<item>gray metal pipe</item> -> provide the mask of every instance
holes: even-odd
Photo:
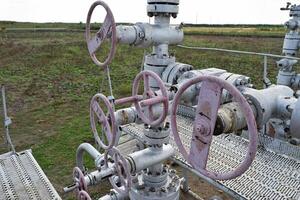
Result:
[[[131,173],[135,173],[143,170],[150,167],[151,166],[161,163],[169,158],[174,155],[174,151],[173,147],[169,144],[167,145],[163,145],[163,147],[158,149],[152,148],[152,147],[145,149],[141,151],[135,152],[127,156],[126,158],[128,161]]]
[[[117,34],[118,42],[124,44],[134,45],[140,47],[148,47],[154,45],[166,44],[170,45],[174,44],[178,44],[182,42],[184,37],[183,30],[176,26],[164,26],[154,25],[146,23],[138,23],[132,26],[125,26],[121,25],[117,26]]]
[[[115,191],[116,190],[111,190],[111,193],[104,196],[98,199],[99,200],[123,200],[128,199],[128,195],[121,194]]]
[[[83,172],[84,170],[84,165],[83,156],[84,152],[88,153],[95,161],[95,162],[100,159],[100,158],[104,156],[96,149],[90,144],[88,143],[82,143],[78,148],[76,154],[76,163],[77,167],[79,167]]]
[[[102,170],[101,171],[97,170],[88,174],[84,176],[85,182],[87,185],[88,186],[96,185],[100,183],[105,180],[109,177],[113,175],[115,172],[115,170],[112,166],[111,168],[107,168]],[[68,193],[74,191],[78,186],[75,184],[68,186],[63,189],[65,193]]]

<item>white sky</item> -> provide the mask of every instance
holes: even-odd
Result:
[[[280,11],[280,7],[286,6],[286,0],[180,0],[180,7],[178,19],[172,21],[172,23],[178,23],[182,22],[189,23],[193,23],[216,24],[282,24],[289,19],[288,12]],[[24,21],[37,22],[85,22],[87,13],[90,6],[95,0],[0,0],[0,20]],[[115,16],[117,22],[145,22],[149,20],[146,14],[146,4],[147,0],[105,0],[111,8]],[[102,21],[101,9],[96,9],[96,13],[92,20],[100,22]]]

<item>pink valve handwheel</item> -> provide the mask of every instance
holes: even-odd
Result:
[[[136,109],[138,115],[142,120],[145,123],[152,126],[156,126],[160,124],[165,120],[168,113],[169,101],[167,90],[163,82],[159,76],[155,73],[150,71],[143,71],[138,74],[134,80],[132,90],[132,96],[121,99],[116,100],[115,103],[117,105],[128,103],[134,103],[134,105]],[[156,96],[154,91],[152,91],[149,85],[149,78],[151,78],[155,80],[158,84],[161,94],[162,95]],[[162,103],[163,105],[163,110],[161,114],[156,120],[154,116],[153,117],[152,108],[153,106]],[[143,78],[144,84],[144,91],[143,95],[139,95],[138,93],[139,89],[139,85],[142,80]],[[142,107],[146,107],[147,108],[149,113],[149,117],[144,114]]]
[[[108,5],[105,2],[101,1],[97,1],[92,4],[92,5],[89,10],[87,18],[86,27],[86,32],[85,34],[86,40],[88,47],[89,53],[94,63],[99,66],[104,68],[108,66],[111,62],[115,54],[117,41],[116,30],[116,25],[114,17],[112,12]],[[92,14],[94,10],[98,5],[101,5],[105,9],[107,13],[104,22],[103,22],[101,27],[94,37],[91,37],[90,23],[91,21]],[[95,55],[97,50],[98,50],[105,39],[109,38],[110,37],[111,39],[111,46],[110,51],[108,56],[104,62],[100,62]]]
[[[78,199],[81,200],[92,200],[88,193],[85,191],[83,190],[79,192]]]
[[[90,106],[90,118],[91,128],[94,135],[94,137],[97,143],[104,149],[109,149],[113,147],[115,145],[117,132],[116,121],[113,109],[110,102],[109,101],[103,94],[97,94],[92,98]],[[96,127],[95,116],[97,117],[97,121],[101,124],[104,132],[108,141],[108,145],[107,146],[101,138],[100,138]],[[105,105],[108,110],[108,115],[107,117],[103,110],[99,105],[99,101],[102,101]]]
[[[243,174],[250,166],[255,158],[257,147],[258,136],[256,122],[251,108],[244,96],[233,86],[227,82],[219,78],[211,76],[199,76],[185,82],[179,89],[174,98],[171,110],[171,127],[174,137],[174,139],[182,155],[197,171],[206,176],[216,180],[226,180],[233,179]],[[228,91],[240,105],[244,114],[245,114],[249,133],[249,140],[248,151],[245,159],[235,170],[224,173],[219,173],[208,171],[206,168],[211,143],[216,123],[218,111],[221,102],[222,90],[224,89]],[[201,88],[199,94],[193,130],[192,140],[191,142],[190,153],[188,153],[183,144],[178,133],[176,116],[178,104],[180,103],[180,98],[187,88],[200,82],[201,82]]]
[[[84,176],[81,170],[79,169],[81,168],[75,167],[73,170],[73,179],[76,185],[76,191],[75,189],[77,199],[81,199],[80,196],[80,192],[83,191],[87,191],[87,184],[86,184]]]
[[[123,157],[117,148],[114,147],[105,152],[105,166],[108,167],[108,156],[109,154],[112,158],[114,162],[114,165],[113,165],[117,174],[117,177],[119,180],[121,184],[121,186],[118,186],[115,181],[114,179],[116,176],[111,176],[109,179],[110,182],[114,189],[118,192],[122,194],[128,194],[131,187],[132,179],[131,181],[131,176],[126,159]]]

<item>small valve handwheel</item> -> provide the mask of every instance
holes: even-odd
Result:
[[[136,109],[138,115],[144,123],[152,126],[156,126],[161,124],[165,120],[168,113],[169,101],[167,90],[163,82],[159,76],[155,73],[150,71],[143,71],[138,74],[134,80],[132,90],[132,96],[116,100],[115,103],[116,105],[120,105],[128,103],[133,103]],[[160,94],[158,95],[150,88],[149,83],[150,85],[149,79],[151,78],[156,81],[158,85]],[[163,104],[163,109],[159,117],[155,116],[154,115],[152,110],[153,106],[159,104]],[[143,95],[138,95],[140,83],[143,79],[144,84],[144,88]],[[148,112],[148,116],[144,113],[144,112]]]
[[[111,157],[113,160],[114,165],[112,166],[114,167],[117,174],[118,175],[112,176],[109,179],[109,180],[114,189],[118,192],[122,194],[128,194],[130,190],[132,181],[131,178],[131,176],[126,159],[123,157],[117,148],[114,147],[105,152],[105,166],[108,167],[109,167],[108,162],[109,164],[108,156],[112,156]],[[117,178],[117,182],[116,180]]]
[[[143,100],[139,102],[137,101],[134,102],[135,107],[137,112],[139,116],[143,121],[145,123],[152,126],[156,126],[163,122],[165,120],[168,113],[168,109],[169,103],[168,94],[163,82],[159,76],[155,73],[150,71],[144,71],[140,73],[139,73],[134,80],[133,84],[132,95],[134,96],[138,96],[139,85],[141,80],[143,79],[144,83],[144,87]],[[163,110],[160,116],[156,119],[154,119],[154,117],[152,113],[152,105],[160,103],[164,104],[163,105]],[[150,78],[154,79],[158,84],[159,88],[161,92],[161,96],[155,96],[149,85],[149,80]],[[142,108],[142,107],[147,106],[148,106],[149,117],[148,117],[143,113]]]
[[[78,199],[81,200],[92,200],[88,193],[85,191],[83,190],[79,192]]]
[[[258,136],[256,122],[251,108],[244,96],[233,86],[227,82],[219,78],[210,76],[199,76],[185,82],[179,89],[174,98],[171,110],[171,127],[174,137],[174,139],[181,153],[188,163],[192,165],[197,171],[206,176],[216,180],[227,180],[235,178],[241,175],[249,168],[255,157],[257,149],[257,144]],[[227,90],[233,97],[240,106],[246,118],[247,124],[248,125],[249,139],[248,151],[244,160],[235,170],[224,173],[217,173],[206,170],[210,146],[212,141],[218,113],[218,110],[220,106],[223,89]],[[199,94],[193,130],[191,145],[190,149],[188,153],[183,144],[178,133],[177,122],[176,117],[178,104],[180,103],[180,99],[185,90],[191,86],[200,82],[201,82],[201,88]]]
[[[116,121],[113,109],[111,104],[107,98],[102,94],[96,94],[92,99],[90,105],[90,118],[91,128],[94,135],[94,137],[98,145],[104,149],[109,149],[113,147],[115,145],[116,141],[117,130]],[[105,134],[106,138],[101,138],[98,133],[96,126],[96,120],[102,126],[102,130]],[[108,115],[105,114],[99,103],[101,100],[105,105],[108,111]],[[108,144],[106,145],[104,141],[107,140]]]
[[[108,66],[111,62],[115,54],[117,41],[116,30],[116,25],[114,17],[112,12],[108,5],[105,2],[101,1],[97,1],[92,4],[88,13],[86,25],[86,40],[88,48],[89,53],[91,57],[95,64],[99,66],[104,68]],[[94,10],[98,5],[101,5],[105,9],[107,13],[105,19],[100,28],[94,37],[91,37],[91,28],[90,26],[92,14]],[[100,47],[106,38],[111,38],[111,46],[110,51],[108,56],[104,62],[100,62],[97,58],[96,56],[96,52]]]
[[[75,167],[73,171],[73,179],[76,186],[76,190],[75,191],[77,199],[81,200],[80,196],[80,192],[83,191],[87,191],[87,184],[86,184],[84,176],[81,170],[79,169],[81,168]]]

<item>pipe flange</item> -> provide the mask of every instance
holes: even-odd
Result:
[[[148,0],[147,11],[148,16],[151,17],[161,15],[167,16],[171,16],[174,18],[176,18],[179,11],[179,0]]]
[[[179,63],[175,62],[177,63],[172,63],[168,65],[168,66],[164,71],[162,75],[162,77],[163,81],[169,83],[173,85],[178,84],[178,80],[185,72],[190,71],[194,68],[192,66],[187,64]]]
[[[168,123],[167,122],[165,126],[161,128],[162,127],[156,128],[152,128],[151,126],[147,125],[145,125],[144,129],[144,133],[143,138],[145,143],[149,145],[160,145],[165,144],[169,142],[170,130],[170,124]]]
[[[162,58],[158,58],[156,54],[151,54],[146,56],[145,57],[145,62],[147,65],[156,66],[167,66],[171,63],[175,63],[175,57],[171,56],[167,56],[167,55]]]

